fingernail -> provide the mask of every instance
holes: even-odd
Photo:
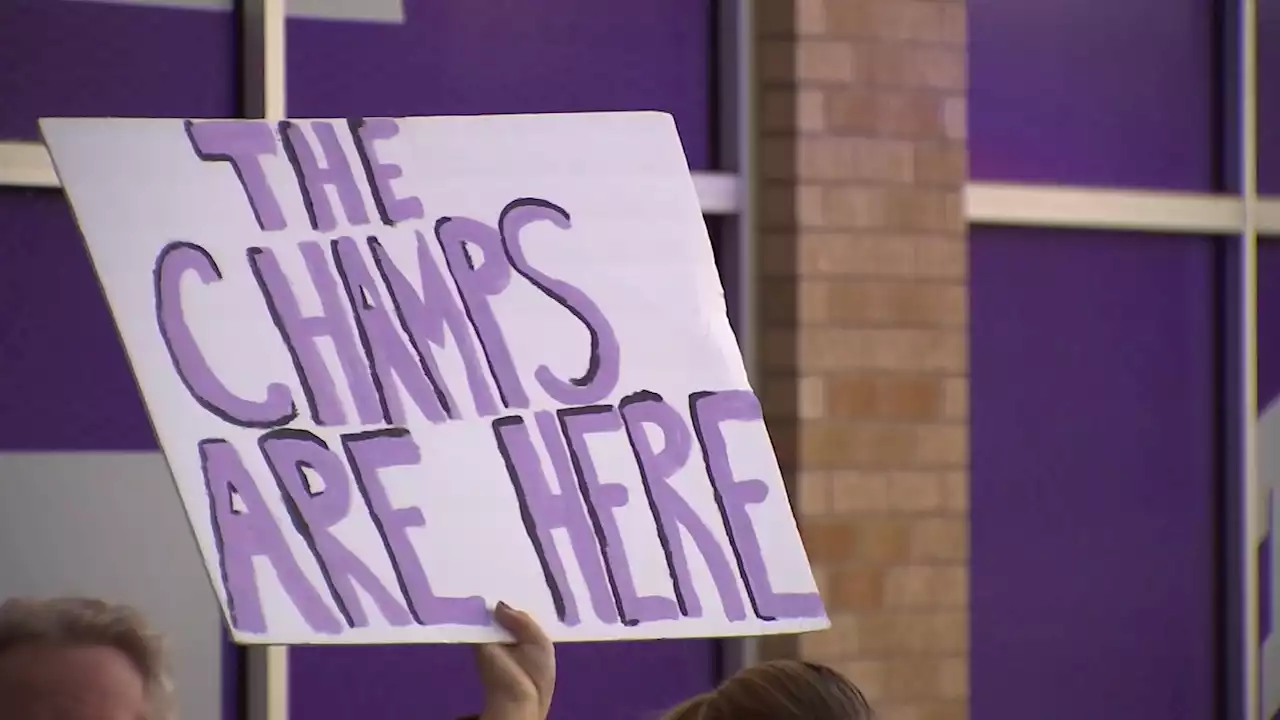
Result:
[[[496,604],[495,611],[500,612],[510,612],[514,609],[509,605],[501,600]]]

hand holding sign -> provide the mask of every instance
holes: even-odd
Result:
[[[655,113],[299,121],[44,120],[41,127],[82,231],[236,640],[243,642],[470,642],[496,639],[487,600],[505,598],[534,614],[556,640],[725,635],[799,631],[827,626],[755,398],[736,348],[690,177],[670,118]]]

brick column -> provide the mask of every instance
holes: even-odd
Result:
[[[968,503],[967,251],[960,192],[966,176],[964,0],[755,0],[760,98],[761,222],[762,395],[806,543],[834,624],[830,632],[766,644],[767,655],[791,654],[833,665],[855,679],[889,720],[960,720],[968,717]]]

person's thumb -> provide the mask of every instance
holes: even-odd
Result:
[[[549,639],[530,615],[522,611],[513,608],[504,602],[498,602],[494,611],[494,618],[499,625],[511,633],[516,643],[524,645],[542,645],[549,644]]]

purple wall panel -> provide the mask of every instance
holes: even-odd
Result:
[[[293,717],[314,720],[401,720],[410,718],[449,719],[480,711],[481,694],[469,647],[436,645],[424,652],[423,646],[348,647],[335,651],[318,651],[314,648],[295,648],[291,653],[290,671],[292,686],[290,709]],[[707,690],[710,672],[702,660],[703,641],[657,641],[642,643],[563,644],[557,650],[560,677],[551,719],[614,718],[621,720],[646,720],[660,715],[660,711],[693,694]]]
[[[643,2],[601,2],[597,0],[561,0],[553,6],[521,0],[452,1],[406,0],[406,25],[356,24],[292,19],[289,29],[289,113],[296,117],[563,112],[617,110],[663,110],[675,116],[692,168],[712,168],[713,26],[710,0],[647,0]]]
[[[1258,315],[1259,331],[1257,339],[1258,349],[1258,401],[1261,410],[1280,395],[1280,238],[1269,238],[1259,244],[1258,263]]]
[[[1217,170],[1215,116],[1219,103],[1215,90],[1215,27],[1212,0],[1129,0],[1099,3],[1076,0],[969,0],[970,124],[970,174],[977,180],[1210,190]]]
[[[0,399],[0,450],[155,450],[157,446],[120,342],[67,203],[60,192],[0,189],[0,307],[4,310],[0,330]]]
[[[1261,2],[1257,4],[1258,66],[1258,80],[1257,92],[1258,114],[1258,174],[1259,192],[1266,194],[1280,194],[1280,2]]]
[[[38,140],[36,118],[43,116],[113,116],[228,117],[237,114],[237,23],[231,13],[202,12],[60,0],[3,0],[0,4],[0,126],[0,140]]]
[[[972,232],[972,715],[983,720],[1130,718],[1201,720],[1219,715],[1215,684],[1218,616],[1215,608],[1218,487],[1216,464],[1214,249],[1207,239],[980,227]]]

